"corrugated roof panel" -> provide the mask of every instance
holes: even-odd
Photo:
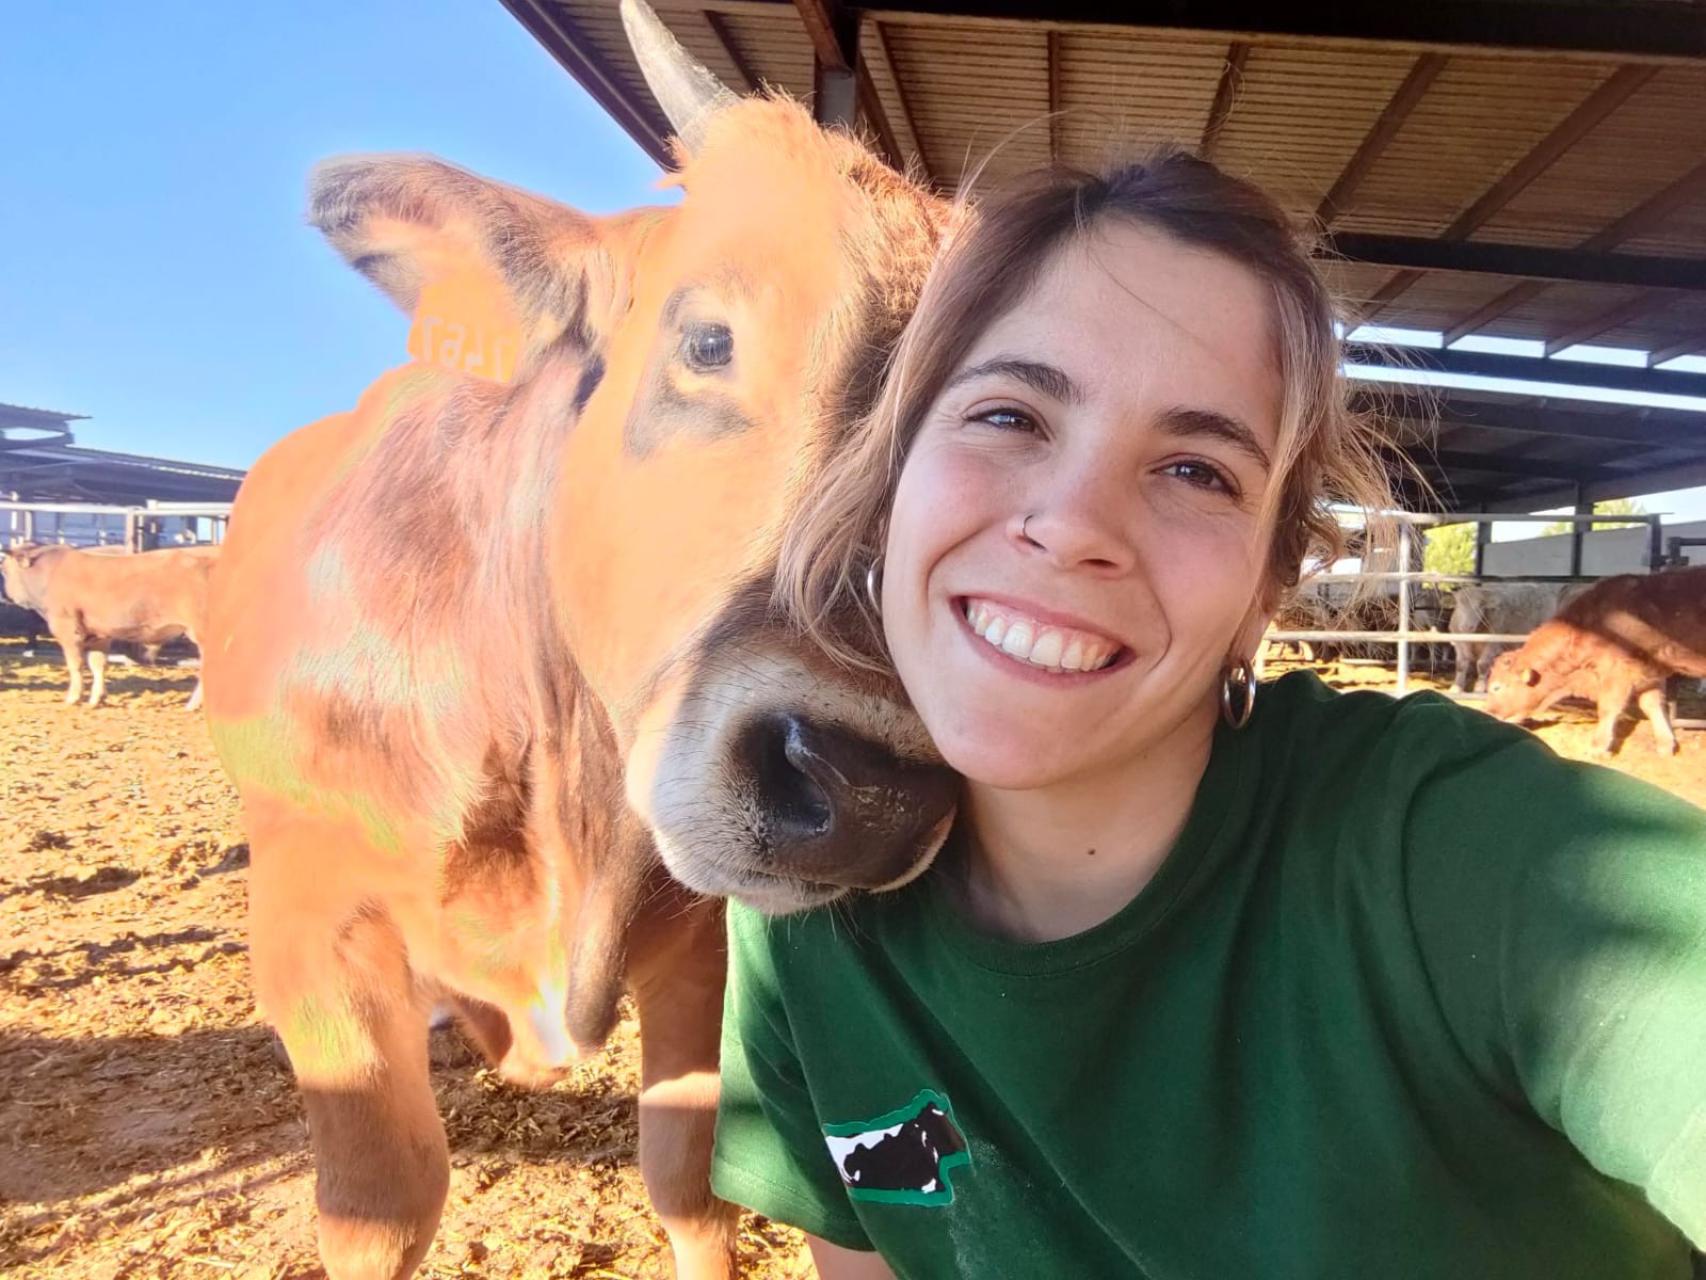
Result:
[[[1476,234],[1476,238],[1492,241],[1564,246],[1575,246],[1633,209],[1691,169],[1706,151],[1706,68],[1668,68],[1661,71],[1542,174]]]
[[[1453,56],[1374,165],[1352,204],[1336,225],[1346,230],[1412,235],[1438,235],[1562,123],[1611,72],[1608,67],[1572,62],[1513,58],[1483,59]]]
[[[949,186],[958,182],[966,168],[990,159],[986,173],[992,178],[1045,163],[1049,160],[1047,45],[1041,32],[981,40],[974,46],[931,29],[896,25],[888,28],[888,44],[896,72],[907,85],[913,120],[934,175]]]
[[[1426,274],[1395,300],[1379,311],[1377,322],[1381,326],[1408,327],[1440,331],[1470,314],[1518,281],[1508,277],[1468,273],[1436,272]]]
[[[765,84],[782,89],[802,101],[809,101],[813,92],[813,52],[809,39],[792,8],[783,7],[773,16],[741,14],[722,16],[721,20],[754,73]]]
[[[1695,354],[1706,353],[1706,294],[1675,292],[1659,295],[1663,304],[1593,339],[1597,344],[1626,347],[1646,351],[1660,351],[1684,342],[1696,343]],[[1706,415],[1702,415],[1702,431],[1706,434]]]
[[[1161,37],[1145,33],[1083,34],[1067,31],[1059,36],[1062,119],[1059,128],[1063,161],[1087,167],[1100,167],[1161,143],[1178,141],[1194,147],[1200,143],[1229,49],[1225,39]]]
[[[1299,213],[1312,213],[1362,143],[1415,60],[1408,54],[1378,54],[1355,58],[1339,52],[1288,46],[1264,46],[1251,49],[1214,156],[1217,162],[1270,188],[1288,207]]]

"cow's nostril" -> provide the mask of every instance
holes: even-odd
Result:
[[[742,733],[739,751],[751,782],[765,832],[770,871],[815,882],[852,887],[877,887],[902,879],[933,848],[932,839],[955,806],[958,780],[945,766],[899,759],[889,748],[836,726],[786,712],[754,719]]]
[[[741,752],[759,793],[768,824],[774,833],[784,841],[822,837],[832,828],[835,814],[831,797],[818,780],[817,760],[802,743],[801,720],[788,714],[755,719],[742,736]]]

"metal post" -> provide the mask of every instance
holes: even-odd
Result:
[[[1479,519],[1476,523],[1476,535],[1474,553],[1473,575],[1478,579],[1484,576],[1485,547],[1491,542],[1492,522]]]
[[[814,64],[814,87],[813,114],[817,122],[826,126],[844,126],[850,128],[855,124],[857,105],[857,81],[853,72],[830,67],[819,61]]]
[[[1410,628],[1411,579],[1406,575],[1398,580],[1398,624],[1399,638],[1397,644],[1397,697],[1404,697],[1408,691],[1410,664],[1410,652],[1408,635]],[[1412,527],[1407,520],[1399,524],[1398,547],[1398,558],[1400,570],[1407,575],[1411,570]]]
[[[1582,577],[1584,540],[1590,525],[1575,520],[1571,526],[1570,563],[1569,572],[1572,577]],[[1593,503],[1583,501],[1581,485],[1575,487],[1574,513],[1578,516],[1593,515]]]
[[[20,513],[21,519],[21,532],[24,542],[34,542],[36,534],[35,513],[31,510],[25,510]]]
[[[124,516],[124,544],[128,552],[135,553],[141,551],[141,522],[136,512],[127,512]]]
[[[1664,566],[1664,555],[1662,525],[1659,517],[1653,516],[1648,519],[1649,533],[1648,564],[1649,572],[1659,572]]]

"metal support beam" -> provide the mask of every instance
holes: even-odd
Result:
[[[1432,0],[1425,4],[1345,4],[1335,0],[1194,0],[1188,4],[1165,0],[861,0],[866,12],[902,12],[923,17],[963,17],[1229,33],[1275,40],[1305,38],[1370,41],[1427,49],[1491,51],[1566,51],[1673,63],[1706,58],[1706,31],[1694,5],[1632,0],[1617,4],[1584,4],[1561,0],[1536,0],[1518,5],[1489,4],[1479,0]]]
[[[740,51],[725,16],[714,12],[705,12],[703,17],[728,60],[744,83],[744,91],[748,94],[756,94],[761,87],[760,79]]]
[[[1368,173],[1447,63],[1448,59],[1443,54],[1429,53],[1419,57],[1317,209],[1317,221],[1326,228],[1352,204],[1357,190]]]
[[[1646,364],[1651,368],[1688,355],[1706,352],[1706,333],[1698,336],[1685,339],[1649,353]]]
[[[823,125],[854,127],[861,109],[872,127],[889,163],[899,169],[906,163],[868,70],[858,57],[859,25],[857,12],[835,0],[794,0],[794,4],[814,50],[814,118]]]
[[[1439,450],[1423,447],[1410,452],[1411,459],[1417,466],[1445,473],[1467,472],[1484,475],[1566,480],[1576,483],[1615,479],[1618,474],[1602,468],[1530,458],[1518,455],[1508,456],[1449,450]]]
[[[1330,239],[1329,251],[1350,261],[1418,269],[1528,277],[1545,283],[1554,281],[1706,291],[1706,258],[1682,258],[1600,252],[1577,249],[1551,249],[1520,245],[1341,232]]]
[[[1587,525],[1578,522],[1571,525],[1570,565],[1569,573],[1573,577],[1581,577],[1585,534],[1588,529]],[[1593,515],[1593,503],[1583,499],[1579,484],[1576,491],[1577,495],[1573,507],[1576,515]]]
[[[1595,502],[1706,485],[1706,461],[1696,461],[1660,469],[1638,472],[1622,478],[1585,485],[1584,492],[1587,499]]]
[[[1680,295],[1652,292],[1637,296],[1575,324],[1561,334],[1548,340],[1544,346],[1545,355],[1550,357],[1581,343],[1591,342],[1596,337],[1663,310]]]
[[[1569,361],[1549,360],[1474,352],[1405,347],[1403,351],[1409,372],[1418,369],[1476,376],[1559,383],[1614,390],[1695,396],[1706,396],[1706,375]],[[1352,343],[1346,349],[1347,360],[1364,368],[1397,372],[1407,371],[1388,364],[1384,350]]]
[[[814,54],[821,67],[834,71],[852,72],[858,35],[856,16],[836,0],[794,0],[794,5],[813,47]]]
[[[857,122],[858,92],[857,79],[851,71],[834,68],[820,61],[814,61],[813,117],[820,124],[832,127],[839,126],[852,129]]]
[[[1695,450],[1706,456],[1706,414],[1630,406],[1616,412],[1597,413],[1558,407],[1555,402],[1527,403],[1484,402],[1458,398],[1399,395],[1358,396],[1352,402],[1357,411],[1447,429],[1459,428],[1522,436],[1604,442],[1636,448]]]
[[[1446,240],[1464,239],[1502,210],[1547,169],[1658,73],[1658,67],[1626,66],[1617,70],[1588,95],[1574,110],[1450,224],[1439,238]],[[1365,323],[1422,277],[1420,272],[1408,271],[1397,273],[1374,297],[1362,316]]]
[[[876,134],[878,143],[889,165],[899,171],[904,171],[906,160],[865,62],[862,58],[856,60],[854,75],[858,106]]]
[[[1605,228],[1584,240],[1571,253],[1602,253],[1637,237],[1665,221],[1673,213],[1706,193],[1706,160],[1621,216]],[[1513,287],[1479,308],[1470,316],[1445,330],[1445,341],[1448,345],[1477,330],[1537,295],[1545,286],[1531,282],[1524,282]]]
[[[872,21],[869,34],[872,38],[862,41],[862,49],[867,62],[876,61],[881,63],[895,91],[898,114],[891,122],[897,129],[898,140],[916,160],[927,180],[933,180],[929,160],[924,151],[909,98],[891,47],[889,33],[883,24]]]
[[[1231,112],[1250,50],[1249,44],[1234,41],[1229,47],[1200,143],[1199,150],[1202,156],[1212,160],[1219,136]]]

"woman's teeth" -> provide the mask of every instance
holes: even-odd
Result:
[[[1102,669],[1114,661],[1122,646],[1107,638],[1086,632],[1048,625],[1006,608],[982,600],[968,599],[964,604],[964,614],[973,631],[986,642],[1011,657],[1037,667],[1056,672],[1088,672]]]

